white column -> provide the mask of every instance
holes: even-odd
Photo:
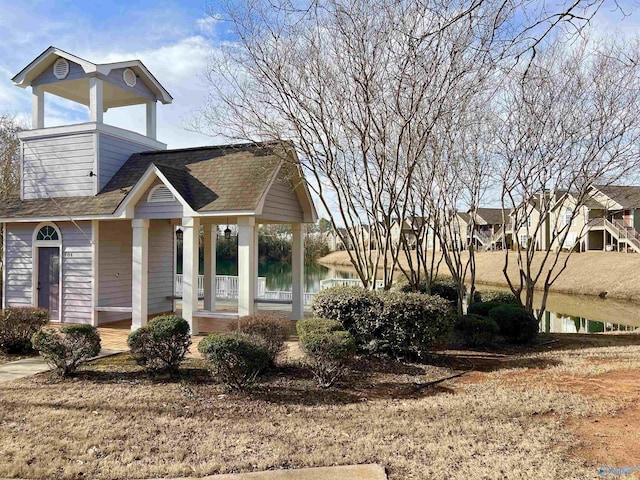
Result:
[[[148,314],[148,240],[149,220],[145,219],[132,219],[133,235],[132,266],[132,330],[136,330],[141,327],[147,324]]]
[[[92,122],[103,123],[103,114],[104,110],[103,95],[103,80],[96,77],[90,77],[90,121]]]
[[[156,139],[157,132],[157,114],[156,101],[147,101],[146,104],[146,136],[153,139]]]
[[[44,128],[44,91],[37,86],[32,86],[32,128],[37,129]]]
[[[254,260],[255,265],[254,280],[254,298],[258,297],[259,287],[258,274],[259,276],[259,226],[260,225],[256,224],[254,230]],[[258,311],[257,304],[255,310]]]
[[[293,235],[292,244],[292,305],[291,320],[299,320],[303,318],[304,300],[304,237],[302,224],[297,223],[292,225],[292,231]]]
[[[198,327],[194,314],[198,309],[198,267],[199,237],[199,218],[188,217],[182,219],[183,239],[183,280],[182,317],[190,324],[192,336],[198,333]]]
[[[204,310],[215,311],[216,291],[216,258],[217,236],[217,225],[205,225],[204,228]]]
[[[239,291],[238,300],[238,316],[245,316],[255,314],[255,291],[257,272],[257,262],[255,258],[255,250],[256,232],[255,219],[252,217],[240,218],[238,220],[238,287]]]
[[[92,300],[91,325],[98,327],[98,313],[95,308],[99,306],[99,220],[92,220],[92,233],[91,242],[92,264],[92,277],[91,281],[92,287]]]

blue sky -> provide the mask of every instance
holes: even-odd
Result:
[[[175,98],[172,105],[160,105],[158,113],[158,138],[174,148],[220,143],[222,140],[187,131],[185,127],[206,98],[207,90],[203,77],[209,57],[223,41],[228,41],[226,24],[209,15],[222,13],[221,7],[214,2],[204,0],[182,1],[96,1],[14,1],[0,0],[0,29],[2,36],[0,43],[0,112],[14,113],[25,122],[30,118],[30,92],[13,86],[11,78],[29,62],[49,46],[53,45],[94,62],[118,61],[136,58],[142,61]],[[612,10],[612,2],[604,5],[594,23],[596,31],[632,35],[640,31],[640,14],[636,0],[624,4],[625,11],[631,15],[625,19],[619,11]],[[47,126],[73,123],[88,119],[87,109],[50,96],[46,103]],[[144,128],[144,111],[140,106],[108,111],[104,121],[115,125],[142,132]]]

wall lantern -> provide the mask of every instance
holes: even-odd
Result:
[[[180,228],[178,228],[175,233],[177,241],[181,241],[183,240],[183,236],[184,234],[182,229]]]
[[[224,236],[226,240],[229,240],[231,236],[231,231],[229,227],[227,225],[227,227],[224,231]]]

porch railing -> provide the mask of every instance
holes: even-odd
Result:
[[[216,298],[227,299],[233,299],[238,298],[238,277],[236,276],[216,275]],[[182,296],[183,292],[183,274],[175,274],[175,296]],[[257,295],[258,297],[263,296],[266,290],[266,277],[258,277],[258,288]],[[204,275],[198,275],[198,298],[204,298]]]

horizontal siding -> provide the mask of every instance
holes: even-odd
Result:
[[[148,195],[153,188],[162,182],[157,181],[143,194],[140,200],[135,207],[135,218],[156,219],[161,219],[182,218],[184,213],[184,207],[177,199],[171,202],[151,203],[147,202]]]
[[[130,221],[102,221],[99,227],[98,258],[99,264],[99,294],[98,307],[131,307],[132,301],[132,291],[131,287],[132,277],[132,229]],[[100,323],[131,318],[131,313],[126,313],[99,312],[99,319]]]
[[[139,152],[153,150],[151,147],[127,140],[115,137],[104,133],[99,133],[99,143],[99,191],[103,188],[132,154]]]
[[[76,222],[76,224],[66,222],[58,224],[62,234],[62,270],[63,282],[62,317],[64,322],[71,323],[90,323],[92,310],[92,258],[91,239],[92,233],[91,222]]]
[[[32,247],[33,232],[37,224],[33,223],[25,224],[7,224],[7,231],[5,261],[6,261],[6,284],[5,289],[7,307],[24,306],[28,306],[32,305],[32,269],[33,265],[32,258],[33,254]]]
[[[123,76],[124,68],[112,70],[105,79],[106,81],[119,87],[127,91],[133,91],[138,95],[146,98],[150,100],[154,100],[156,99],[155,95],[147,85],[138,76],[136,83],[133,87],[129,87],[124,81]]]
[[[90,172],[94,170],[94,133],[68,135],[54,138],[24,139],[23,178],[22,186],[24,199],[32,199],[52,197],[79,196],[94,196],[95,177],[89,177]]]
[[[167,298],[173,296],[173,276],[174,268],[173,264],[174,256],[173,250],[174,232],[174,228],[168,220],[154,220],[150,222],[149,237],[149,260],[148,312],[151,314],[169,311],[172,311],[173,301]]]
[[[296,195],[292,188],[291,184],[282,174],[278,174],[278,176],[271,187],[265,200],[262,216],[267,219],[272,218],[276,220],[292,222],[303,222],[303,212]]]
[[[33,86],[69,81],[84,78],[88,76],[79,64],[69,61],[69,72],[66,78],[61,80],[57,79],[53,73],[53,67],[55,61],[32,81]]]

